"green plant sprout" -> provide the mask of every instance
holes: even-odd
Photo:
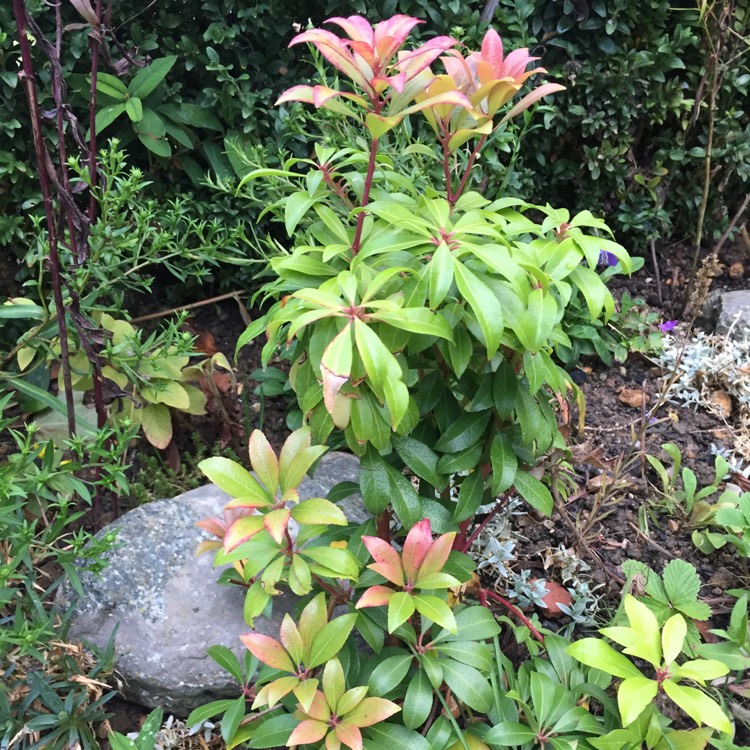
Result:
[[[661,691],[699,725],[705,724],[721,732],[731,733],[733,725],[720,706],[702,690],[679,684],[686,679],[705,686],[705,681],[725,676],[730,670],[725,664],[713,659],[692,660],[679,664],[675,661],[682,650],[687,632],[687,625],[682,615],[677,614],[667,620],[661,632],[656,618],[649,608],[628,593],[623,601],[629,625],[602,628],[599,632],[625,648],[621,654],[604,641],[596,638],[584,638],[570,645],[566,651],[582,663],[604,671],[623,680],[618,687],[617,699],[623,727],[631,725]],[[655,678],[646,677],[623,653],[651,664],[655,673]]]

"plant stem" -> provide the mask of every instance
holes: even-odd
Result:
[[[50,173],[53,167],[43,139],[40,110],[37,95],[27,24],[27,13],[24,0],[13,0],[13,8],[18,34],[22,63],[22,79],[25,87],[31,123],[33,140],[46,219],[49,248],[49,264],[52,281],[61,351],[61,363],[67,411],[68,430],[71,437],[75,435],[75,417],[64,302],[63,303],[61,270],[58,247],[58,238],[50,182]]]
[[[371,145],[367,171],[364,185],[361,208],[365,208],[368,203],[375,170],[379,139],[373,138]],[[365,215],[365,211],[360,211],[357,217],[355,236],[352,245],[352,249],[353,255],[357,255],[360,249],[363,226]]]
[[[465,188],[472,169],[475,163],[476,159],[484,145],[487,139],[487,135],[482,135],[476,146],[471,153],[462,178],[457,189],[448,200],[452,209],[461,196]]]
[[[89,43],[91,58],[91,80],[89,104],[89,128],[90,132],[89,139],[89,178],[90,182],[89,189],[89,222],[93,225],[96,215],[96,201],[94,193],[94,189],[97,183],[96,130],[96,101],[99,52],[102,36],[101,32],[102,0],[97,0],[95,10],[97,22],[97,27],[92,29],[89,36]]]
[[[540,643],[544,643],[543,637],[522,611],[515,606],[511,602],[492,591],[488,589],[479,589],[479,594],[480,602],[483,606],[488,607],[488,598],[501,604],[509,610],[514,615],[529,629],[531,633]]]

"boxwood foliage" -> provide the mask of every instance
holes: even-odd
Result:
[[[639,252],[652,240],[684,239],[693,236],[702,195],[708,137],[712,67],[706,65],[717,42],[717,14],[727,7],[723,44],[718,50],[719,87],[716,93],[711,187],[704,237],[719,234],[747,190],[750,176],[750,127],[748,113],[750,12],[738,3],[697,4],[688,0],[491,0],[487,3],[452,0],[316,0],[304,3],[282,0],[248,3],[237,0],[162,0],[137,6],[115,3],[110,24],[127,56],[139,63],[174,55],[178,59],[152,96],[170,111],[184,132],[177,138],[168,132],[172,155],[160,157],[144,148],[127,118],[120,118],[102,131],[104,136],[117,135],[126,145],[133,163],[148,167],[155,193],[190,192],[197,212],[226,218],[227,223],[255,217],[201,184],[206,171],[227,180],[235,174],[225,152],[228,136],[264,152],[271,163],[281,151],[301,156],[307,140],[288,122],[295,110],[273,106],[278,93],[309,74],[309,52],[302,47],[286,48],[295,29],[331,16],[361,13],[374,21],[398,12],[423,18],[422,34],[450,33],[476,47],[489,20],[511,47],[530,46],[555,78],[569,87],[534,115],[521,152],[513,154],[513,137],[499,138],[476,177],[490,199],[502,190],[544,202],[602,213],[621,239]],[[24,248],[30,228],[29,216],[39,204],[26,105],[18,79],[18,50],[11,8],[0,5],[0,250]],[[71,4],[63,4],[67,27],[63,47],[63,66],[70,79],[70,103],[84,115],[88,65],[87,31]],[[128,83],[136,72],[118,47],[109,43],[114,68],[101,68]],[[26,0],[44,32],[52,35],[54,14],[41,0]],[[41,107],[52,111],[51,93],[45,90]],[[38,76],[43,90],[48,79],[41,59]]]

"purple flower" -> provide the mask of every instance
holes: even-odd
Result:
[[[679,321],[675,320],[671,320],[663,323],[659,325],[659,328],[663,333],[667,333],[673,330],[677,326]]]
[[[600,266],[605,265],[611,267],[617,265],[619,261],[615,255],[611,252],[602,250],[600,252],[598,264]]]

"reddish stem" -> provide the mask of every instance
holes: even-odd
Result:
[[[498,500],[497,504],[479,525],[467,540],[463,549],[458,550],[462,552],[468,552],[472,544],[475,540],[504,506],[504,501]]]
[[[88,211],[90,224],[94,223],[96,212],[96,202],[94,191],[97,182],[96,133],[96,100],[99,51],[101,39],[102,0],[96,0],[96,11],[97,27],[92,29],[89,35],[89,43],[91,58],[91,80],[89,104],[89,127],[90,131],[89,154],[89,178],[90,182],[89,207]]]
[[[540,643],[544,643],[543,637],[522,611],[506,599],[492,591],[487,589],[480,589],[478,595],[482,606],[489,607],[487,599],[491,599],[503,605],[525,625],[529,629],[531,633]]]
[[[364,185],[361,208],[366,207],[368,203],[376,165],[376,159],[379,141],[378,139],[373,139],[371,145],[370,153],[366,177]],[[357,217],[355,236],[352,245],[352,251],[355,256],[360,251],[361,237],[365,215],[365,211],[360,211]]]
[[[451,208],[453,208],[465,189],[471,171],[478,155],[487,139],[487,135],[482,135],[477,145],[472,152],[470,156],[463,176],[456,191],[453,195],[448,197]]]
[[[377,534],[379,538],[388,543],[391,541],[390,528],[390,515],[387,509],[377,517]]]
[[[50,181],[50,172],[53,168],[43,138],[40,111],[36,89],[36,81],[33,68],[31,50],[27,30],[27,13],[24,0],[13,0],[13,9],[17,27],[22,63],[22,79],[26,92],[31,123],[33,140],[45,213],[49,246],[49,265],[52,282],[61,352],[61,362],[67,411],[68,430],[71,437],[75,435],[75,418],[66,321],[62,290],[61,270],[58,247],[58,237]]]

